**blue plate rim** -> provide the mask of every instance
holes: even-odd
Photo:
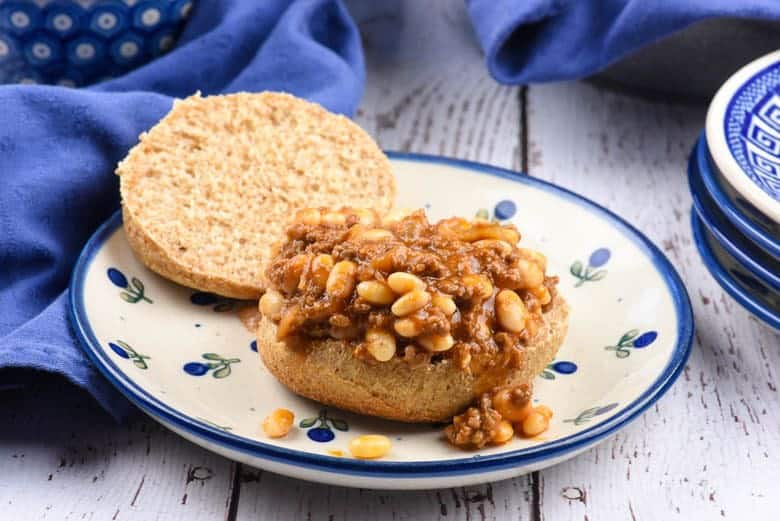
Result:
[[[773,288],[780,290],[780,273],[776,275],[766,268],[737,246],[729,234],[733,233],[740,234],[739,230],[733,227],[724,231],[716,225],[717,216],[713,216],[713,211],[718,211],[717,208],[708,208],[708,202],[716,206],[714,201],[710,198],[703,181],[701,173],[692,153],[688,166],[688,176],[689,186],[693,202],[693,207],[706,229],[733,258],[748,271]],[[727,216],[723,215],[726,224],[730,225]],[[749,241],[749,237],[744,239]],[[762,249],[760,251],[766,254]]]
[[[705,132],[703,130],[694,147],[694,152],[699,170],[705,186],[710,196],[721,210],[725,213],[729,221],[733,224],[743,233],[770,254],[780,258],[780,242],[774,239],[765,231],[742,212],[731,200],[726,194],[716,178],[706,142]]]
[[[696,247],[709,272],[722,288],[745,309],[771,326],[780,329],[780,315],[774,314],[752,298],[734,279],[718,261],[710,247],[707,243],[704,235],[707,231],[703,222],[696,212],[691,211],[691,226]]]
[[[261,459],[329,473],[384,478],[402,479],[482,474],[536,463],[587,448],[609,436],[635,419],[661,397],[679,377],[690,355],[694,330],[694,320],[690,300],[685,287],[675,269],[659,248],[633,226],[606,208],[565,188],[506,169],[460,159],[422,154],[388,151],[389,159],[454,166],[477,173],[501,178],[555,193],[568,201],[574,202],[609,221],[625,237],[647,255],[664,281],[673,300],[678,326],[675,346],[666,365],[654,382],[636,399],[607,420],[556,441],[505,453],[450,460],[405,462],[365,461],[314,454],[278,447],[223,431],[179,412],[150,395],[113,363],[100,345],[89,323],[83,301],[83,286],[90,263],[101,246],[121,224],[121,209],[97,229],[80,254],[73,271],[70,287],[69,309],[76,336],[87,355],[104,376],[128,399],[151,416],[208,442]],[[109,368],[123,377],[118,378]]]

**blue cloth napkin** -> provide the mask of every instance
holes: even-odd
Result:
[[[631,52],[698,21],[713,17],[726,17],[780,20],[780,3],[776,0],[492,0],[466,0],[470,16],[485,54],[490,72],[497,81],[509,84],[519,84],[577,78],[591,75]]]
[[[359,35],[340,0],[200,0],[173,51],[123,76],[82,91],[57,87],[0,86],[0,328],[0,378],[19,386],[37,375],[32,369],[59,374],[91,393],[104,408],[120,419],[130,410],[129,403],[102,378],[85,358],[72,332],[67,313],[67,288],[71,270],[80,250],[93,231],[119,207],[118,182],[113,172],[116,164],[137,141],[138,134],[154,125],[171,107],[173,97],[185,97],[199,90],[206,94],[268,90],[286,91],[317,102],[336,112],[351,114],[357,106],[364,82],[364,70]]]

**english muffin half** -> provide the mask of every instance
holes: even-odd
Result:
[[[367,133],[347,118],[329,112],[320,106],[284,93],[268,92],[203,97],[197,95],[175,102],[171,111],[153,128],[140,136],[140,141],[118,165],[124,225],[130,245],[140,260],[154,272],[186,286],[239,299],[258,299],[265,287],[262,269],[269,259],[271,244],[277,240],[291,215],[304,206],[355,206],[372,208],[381,213],[391,208],[396,193],[388,159]]]
[[[258,350],[267,368],[285,385],[298,394],[335,407],[406,422],[437,422],[450,420],[484,394],[500,388],[531,388],[533,380],[554,358],[567,332],[568,305],[557,291],[558,277],[546,275],[547,259],[539,252],[518,246],[521,236],[513,225],[452,217],[431,224],[422,210],[390,220],[364,210],[319,208],[300,211],[286,231],[286,237],[277,245],[266,271],[269,288],[258,303],[263,317],[257,329]]]
[[[522,365],[507,375],[501,373],[476,375],[464,372],[452,359],[443,360],[436,364],[422,364],[412,365],[398,357],[379,364],[368,364],[354,356],[354,345],[347,341],[328,338],[308,341],[298,347],[276,339],[277,326],[266,317],[261,321],[257,331],[258,350],[266,367],[282,383],[295,393],[328,405],[360,413],[407,422],[445,422],[461,412],[483,393],[495,387],[529,385],[554,358],[567,333],[569,307],[562,297],[557,296],[536,335],[524,349]]]

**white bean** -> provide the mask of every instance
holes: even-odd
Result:
[[[395,355],[396,349],[396,342],[393,335],[381,329],[369,329],[366,333],[365,339],[366,341],[366,348],[371,355],[379,362],[385,362],[390,360]]]
[[[413,290],[397,299],[391,307],[391,310],[393,314],[399,317],[405,316],[427,305],[431,300],[431,295],[425,291],[419,290]]]
[[[521,298],[513,290],[503,289],[497,295],[495,301],[495,308],[499,324],[506,330],[515,333],[520,333],[525,329],[526,323],[527,311]]]
[[[426,286],[425,282],[418,277],[410,273],[404,272],[394,272],[388,276],[387,282],[391,289],[397,293],[402,295],[410,292],[414,290],[424,290]]]

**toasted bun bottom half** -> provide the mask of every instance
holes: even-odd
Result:
[[[331,339],[313,340],[302,346],[293,347],[276,339],[276,325],[266,318],[261,321],[257,333],[258,350],[265,365],[277,379],[295,393],[330,406],[378,417],[407,422],[446,422],[470,405],[481,394],[498,385],[530,383],[554,358],[566,335],[569,309],[564,299],[557,295],[552,307],[544,316],[545,321],[533,341],[526,348],[525,365],[508,375],[477,378],[462,371],[449,360],[434,364],[411,365],[397,358],[385,363],[370,364],[354,357],[351,348],[346,342]]]

